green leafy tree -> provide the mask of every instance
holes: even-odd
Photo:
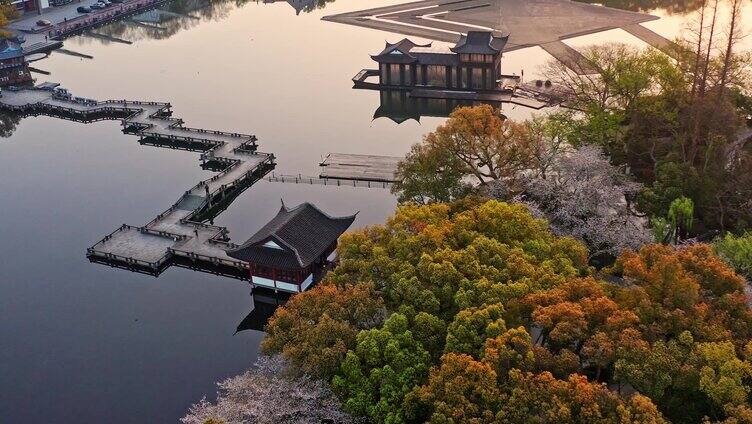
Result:
[[[440,318],[425,312],[420,312],[414,318],[411,329],[416,340],[420,342],[425,349],[429,352],[434,359],[438,359],[444,351],[444,345],[446,340],[447,326],[445,322]]]
[[[356,348],[348,352],[341,366],[341,371],[332,379],[332,386],[342,399],[344,409],[351,414],[368,417],[369,421],[377,423],[397,423],[404,422],[403,399],[414,387],[426,378],[431,362],[430,355],[414,337],[409,329],[408,320],[404,315],[393,314],[385,322],[382,328],[365,330],[358,334]]]
[[[395,177],[396,181],[392,187],[392,192],[397,194],[400,202],[414,202],[418,203],[441,202],[448,202],[461,197],[470,191],[470,186],[463,181],[466,171],[464,164],[448,151],[430,144],[425,143],[413,145],[410,152],[398,164],[397,172]]]
[[[308,291],[292,297],[284,307],[278,308],[266,327],[267,335],[262,343],[262,350],[267,353],[280,353],[292,363],[311,376],[328,379],[337,371],[348,350],[355,347],[356,336],[358,331],[379,325],[384,318],[384,307],[382,299],[377,295],[372,284],[362,283],[354,285],[346,285],[341,288],[331,285],[320,285]]]
[[[747,359],[738,358],[733,342],[727,342],[701,343],[696,346],[696,353],[700,368],[699,387],[709,397],[717,408],[722,409],[728,406],[747,405],[752,387],[752,363]],[[747,344],[747,351],[752,348],[752,344]]]
[[[503,319],[504,309],[500,304],[495,304],[484,307],[466,309],[459,312],[451,323],[448,328],[445,348],[445,352],[450,352],[463,353],[477,358],[486,340],[500,335],[506,331],[506,325]]]
[[[685,238],[692,228],[694,213],[694,202],[690,199],[682,196],[674,200],[670,205],[666,218],[659,217],[653,218],[652,222],[655,239],[661,242],[676,244]]]
[[[350,233],[341,237],[338,249],[340,264],[328,277],[335,284],[346,284],[350,281],[371,281],[378,287],[388,309],[402,313],[411,318],[422,311],[436,316],[449,324],[460,309],[500,303],[508,310],[515,308],[515,302],[531,291],[560,284],[568,277],[588,272],[586,251],[582,244],[568,238],[557,238],[550,233],[544,221],[534,219],[525,207],[496,201],[474,202],[452,204],[408,205],[399,207],[395,215],[385,224]]]
[[[729,233],[722,237],[714,241],[713,246],[716,252],[740,274],[745,276],[748,281],[752,281],[752,233],[748,233],[738,236]]]
[[[740,39],[741,0],[732,0],[729,27],[724,31],[716,31],[716,13],[709,11],[691,32],[696,39],[678,43],[672,58],[654,49],[640,50],[621,44],[608,44],[583,49],[584,61],[595,74],[578,72],[557,61],[552,61],[546,70],[547,77],[569,94],[568,103],[580,112],[569,119],[568,142],[573,145],[595,144],[604,147],[615,165],[628,164],[631,174],[646,187],[639,201],[640,210],[650,216],[665,218],[674,199],[684,196],[694,201],[696,223],[689,236],[716,230],[744,231],[752,222],[752,210],[749,206],[750,187],[749,165],[752,161],[744,140],[742,126],[748,112],[748,84],[752,55],[739,51],[737,44]],[[708,2],[712,10],[719,2]]]

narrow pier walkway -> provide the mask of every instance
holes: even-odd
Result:
[[[56,94],[52,89],[4,90],[0,103],[1,108],[29,115],[46,115],[83,122],[120,119],[125,133],[139,136],[141,144],[202,152],[200,158],[202,167],[220,172],[207,180],[201,181],[182,194],[175,203],[144,226],[139,227],[123,224],[87,250],[87,257],[92,261],[140,272],[158,275],[171,264],[246,280],[251,276],[248,263],[229,257],[225,249],[237,247],[229,241],[227,228],[204,224],[221,212],[242,192],[275,168],[274,155],[256,152],[256,136],[186,127],[181,119],[171,118],[170,103],[118,100],[98,101]],[[49,88],[55,84],[44,84]]]

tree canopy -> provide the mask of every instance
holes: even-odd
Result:
[[[598,270],[588,265],[586,247],[572,238],[558,237],[521,205],[467,198],[450,204],[404,205],[384,224],[345,234],[339,246],[340,263],[320,286],[281,308],[269,324],[265,349],[282,354],[307,372],[331,383],[346,412],[378,423],[448,422],[553,422],[648,423],[741,420],[750,415],[752,313],[743,280],[707,244],[682,247],[651,245],[621,254],[612,266]],[[337,340],[318,336],[330,303],[336,322],[347,323]],[[354,289],[360,301],[331,300]],[[305,356],[329,358],[325,361],[304,361]],[[288,320],[305,320],[294,327]],[[355,310],[362,318],[352,319]]]

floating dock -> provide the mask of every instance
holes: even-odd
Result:
[[[398,162],[404,158],[399,157],[335,153],[329,153],[324,160],[320,163],[321,169],[319,178],[326,179],[364,181],[388,183],[392,183],[396,181],[396,175]]]
[[[250,264],[228,257],[226,249],[238,247],[230,242],[226,228],[206,224],[222,211],[241,193],[269,172],[275,167],[274,155],[256,152],[256,137],[251,135],[186,127],[181,119],[171,117],[171,105],[167,103],[120,100],[98,101],[61,95],[54,91],[56,84],[45,83],[39,88],[4,90],[0,102],[0,108],[17,112],[28,116],[45,115],[82,122],[105,120],[121,120],[124,133],[139,136],[140,144],[200,152],[201,167],[219,172],[208,180],[201,181],[182,194],[176,202],[144,226],[134,226],[123,224],[87,250],[87,256],[91,261],[157,276],[171,265],[184,267],[245,280],[250,280]]]

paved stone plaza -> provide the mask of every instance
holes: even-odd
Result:
[[[654,16],[565,0],[470,0],[450,1],[426,0],[392,6],[359,11],[324,17],[325,20],[376,29],[447,42],[456,42],[460,35],[472,30],[494,30],[509,35],[509,41],[504,50],[509,51],[535,46],[539,46],[556,58],[574,69],[588,72],[587,66],[582,63],[582,55],[561,41],[573,37],[621,28],[657,48],[665,48],[670,42],[639,24],[659,18]]]

